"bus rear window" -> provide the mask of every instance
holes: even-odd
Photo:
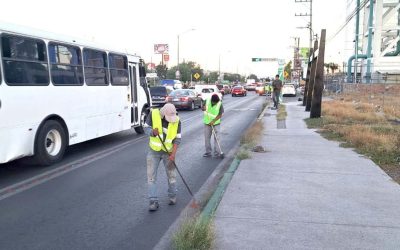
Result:
[[[81,52],[79,47],[59,44],[53,43],[49,43],[49,55],[51,66],[51,74],[52,82],[56,85],[83,85],[83,70],[81,56]]]
[[[24,86],[31,85],[49,85],[49,75],[45,43],[41,40],[24,37],[5,34],[2,34],[1,38],[2,46],[2,55],[5,80],[8,85]]]
[[[85,80],[87,85],[98,86],[103,86],[108,85],[108,77],[107,60],[107,56],[106,52],[89,49],[84,49],[84,62],[85,76]]]
[[[111,80],[111,84],[114,85],[128,85],[129,81],[128,82],[127,57],[125,56],[110,53],[109,56],[109,64]]]

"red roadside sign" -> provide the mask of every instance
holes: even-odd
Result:
[[[165,62],[169,61],[169,54],[163,54],[163,59]]]

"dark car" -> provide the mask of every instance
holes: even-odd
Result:
[[[242,86],[237,86],[233,87],[231,92],[232,96],[246,96],[247,94],[247,90]]]
[[[174,104],[177,109],[186,109],[193,110],[197,107],[201,108],[202,106],[202,100],[201,96],[197,94],[194,90],[188,89],[179,89],[171,92],[167,98],[167,102],[170,103]]]
[[[156,87],[151,87],[149,88],[153,106],[162,106],[166,103],[166,99],[169,94],[171,91],[172,90],[167,87],[163,86],[154,86]]]

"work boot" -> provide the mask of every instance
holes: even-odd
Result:
[[[211,153],[205,153],[204,152],[203,157],[211,157]]]
[[[157,201],[153,200],[155,201],[150,201],[149,210],[150,211],[156,211],[159,207],[158,201]]]
[[[215,154],[214,157],[217,158],[221,159],[224,158],[224,155],[221,153],[217,154]]]
[[[177,201],[176,195],[175,197],[170,197],[169,199],[169,203],[167,204],[171,205],[175,205]]]

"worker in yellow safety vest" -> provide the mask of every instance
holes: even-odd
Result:
[[[167,103],[160,109],[152,109],[146,120],[144,127],[145,132],[149,137],[149,151],[147,155],[147,171],[148,193],[149,201],[150,199],[149,211],[156,211],[159,206],[157,191],[157,173],[159,165],[162,159],[168,178],[168,187],[169,205],[175,205],[177,200],[176,199],[177,190],[176,185],[176,171],[172,162],[175,161],[175,156],[179,145],[181,141],[181,122],[177,114],[175,106],[171,103]],[[162,143],[160,140],[161,137]]]
[[[221,157],[221,149],[217,147],[217,139],[219,142],[219,137],[221,118],[224,112],[223,105],[222,107],[222,102],[217,94],[212,94],[211,98],[207,99],[203,108],[204,113],[203,120],[204,125],[205,147],[205,152],[202,157],[212,157],[211,137],[213,134],[213,128],[215,133],[214,142],[214,149],[213,151],[214,157]]]
[[[268,83],[267,82],[264,88],[264,91],[267,97],[270,95],[271,95],[271,94],[273,90],[272,86]]]

